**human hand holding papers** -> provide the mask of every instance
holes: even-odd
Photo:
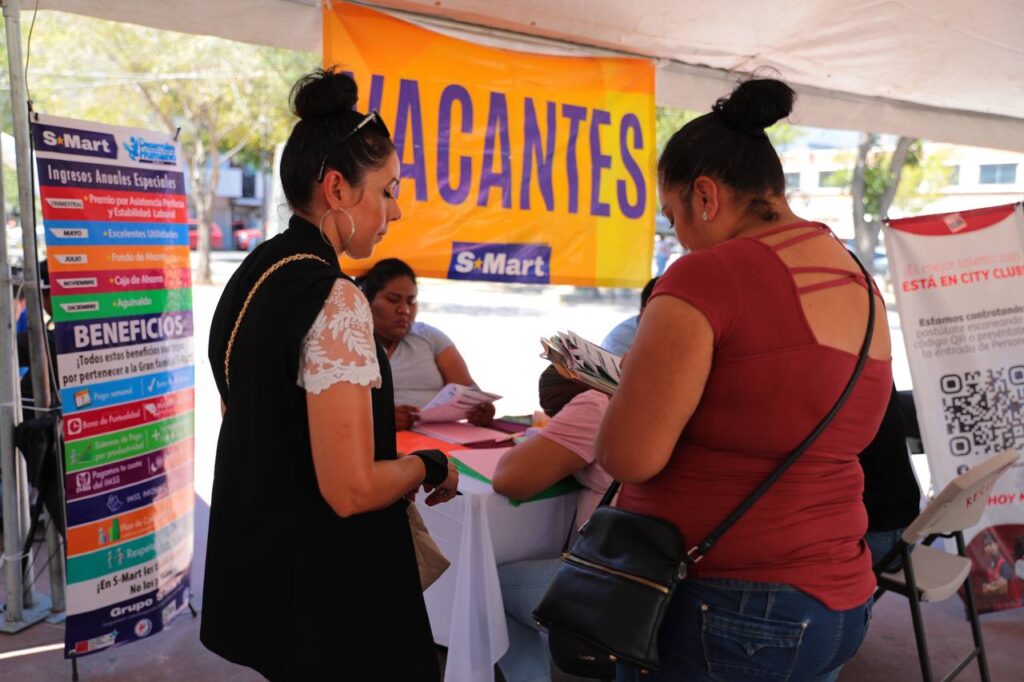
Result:
[[[501,398],[501,396],[458,384],[447,384],[423,407],[419,411],[419,422],[433,422],[456,421],[466,419],[474,408],[479,405],[493,402]]]
[[[541,343],[544,349],[541,357],[551,362],[562,376],[609,395],[614,395],[621,377],[619,356],[612,353],[570,331],[558,333],[547,339],[542,338]]]

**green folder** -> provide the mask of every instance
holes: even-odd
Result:
[[[567,494],[582,489],[582,485],[572,476],[568,476],[548,488],[525,500],[508,500],[513,507],[526,503],[551,498]],[[491,480],[453,456],[451,459],[455,462],[456,468],[460,474],[490,484]]]

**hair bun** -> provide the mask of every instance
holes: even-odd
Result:
[[[785,118],[791,113],[796,94],[788,85],[778,79],[752,79],[743,82],[726,98],[721,98],[715,103],[713,110],[723,115],[733,126],[745,131],[753,132],[762,130]]]
[[[358,88],[352,77],[339,71],[334,66],[327,69],[318,69],[300,78],[293,87],[290,96],[290,108],[293,114],[303,120],[307,120],[337,115],[354,109],[358,100]]]

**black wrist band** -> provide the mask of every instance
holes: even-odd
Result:
[[[437,486],[444,482],[448,476],[448,459],[446,455],[439,450],[433,449],[428,450],[418,450],[409,454],[419,457],[423,462],[426,470],[426,474],[423,482],[432,486]]]

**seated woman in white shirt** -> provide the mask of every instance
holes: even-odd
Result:
[[[585,487],[580,491],[574,525],[576,529],[587,521],[613,479],[595,462],[594,443],[609,400],[607,396],[561,377],[552,366],[539,377],[540,405],[551,420],[538,434],[512,448],[501,457],[492,481],[493,490],[514,499],[526,499],[544,490],[567,476],[572,476]],[[550,680],[549,659],[546,645],[532,616],[559,564],[558,558],[507,563],[498,567],[510,643],[509,649],[498,664],[507,682],[545,682]]]
[[[416,321],[418,292],[414,270],[404,262],[393,257],[378,262],[363,276],[357,279],[370,304],[374,322],[374,334],[386,351],[390,361],[394,386],[396,430],[409,430],[418,418],[418,410],[426,404],[447,384],[451,383],[476,387],[465,361],[451,340],[437,328]],[[469,422],[484,426],[493,420],[494,404],[485,404],[469,415]]]

